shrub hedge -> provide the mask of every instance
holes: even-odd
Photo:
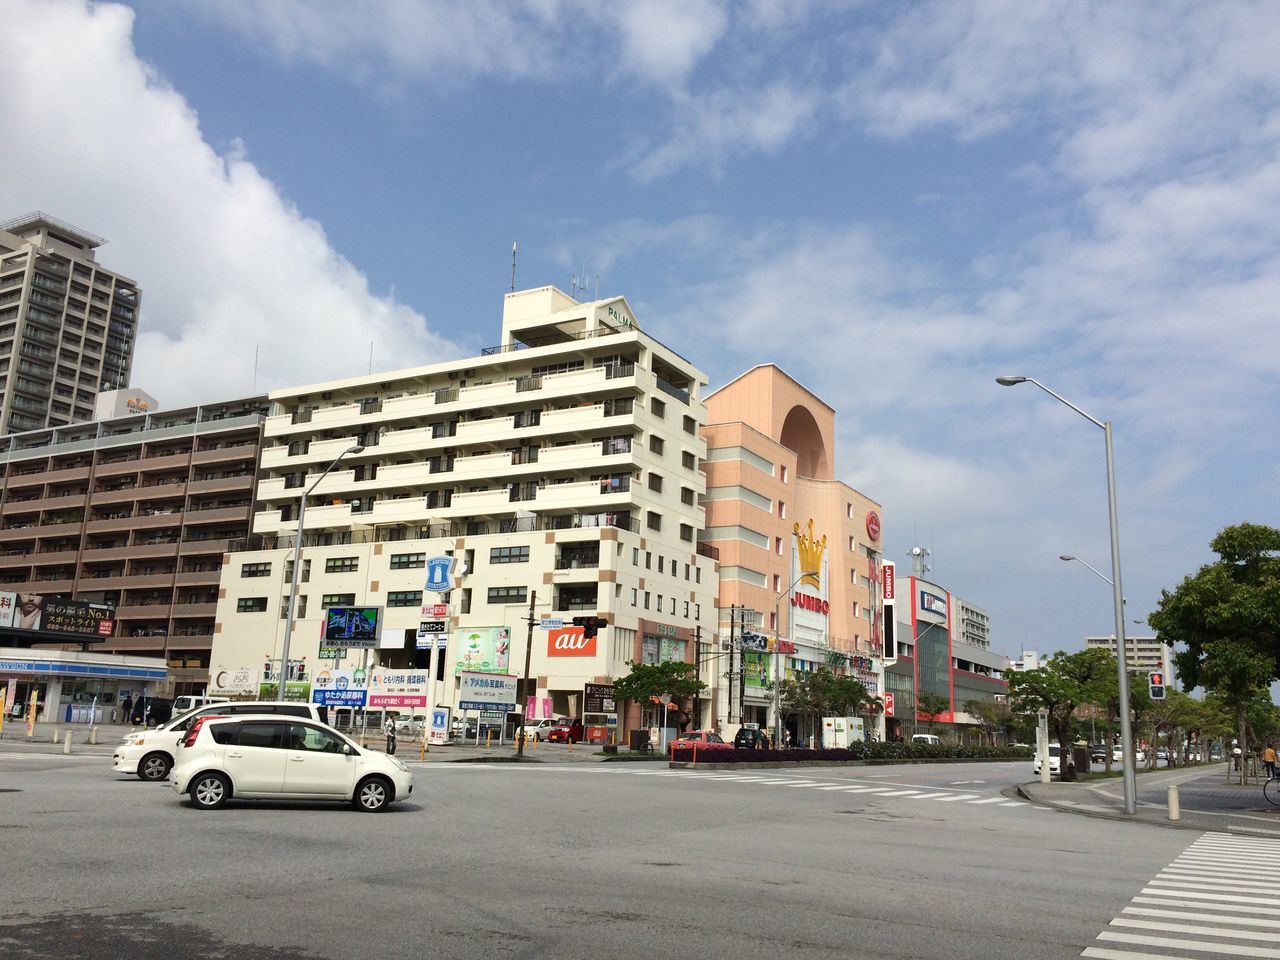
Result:
[[[725,748],[699,748],[696,754],[699,762],[748,762],[761,763],[791,761],[874,761],[950,759],[1029,760],[1033,758],[1033,749],[1026,747],[1000,747],[924,744],[901,742],[859,742],[846,749],[806,749],[756,750]],[[693,762],[694,748],[675,748],[671,759],[676,762]]]

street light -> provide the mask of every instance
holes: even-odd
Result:
[[[365,447],[357,443],[340,453],[305,491],[299,499],[298,522],[293,558],[293,566],[286,624],[282,648],[280,681],[278,689],[280,699],[284,701],[287,681],[289,648],[295,620],[297,596],[300,572],[304,517],[307,498],[315,488],[346,455],[363,453]]]
[[[781,668],[780,627],[780,605],[783,597],[788,596],[793,588],[802,580],[808,577],[817,577],[821,576],[821,571],[804,571],[779,596],[775,604],[774,630],[775,634],[775,674],[774,693],[775,731],[774,750],[781,743],[782,729],[780,698],[780,684],[782,676]],[[789,618],[789,629],[792,624]]]
[[[1033,378],[1022,376],[1000,376],[995,381],[1004,387],[1029,382],[1072,409],[1104,432],[1110,532],[1112,576],[1109,581],[1112,585],[1115,628],[1117,644],[1118,678],[1121,720],[1124,808],[1126,814],[1136,815],[1136,769],[1129,711],[1129,683],[1124,625],[1124,602],[1122,590],[1113,454],[1112,430],[1111,421],[1100,421]]]

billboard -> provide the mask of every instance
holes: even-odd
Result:
[[[368,706],[372,708],[400,707],[423,708],[427,707],[427,686],[429,682],[429,672],[425,670],[402,670],[376,669],[369,678]]]
[[[455,665],[455,675],[460,675],[466,671],[486,673],[504,673],[508,670],[511,634],[510,627],[492,627],[464,628],[456,634],[458,655]]]
[[[0,627],[44,633],[62,634],[77,640],[99,640],[112,636],[115,624],[115,609],[111,606],[78,600],[47,597],[32,593],[14,593],[0,592]]]
[[[514,711],[516,704],[516,693],[518,677],[466,671],[460,673],[459,708],[463,710],[499,710]]]
[[[594,657],[597,653],[597,636],[586,638],[584,634],[584,628],[580,626],[566,626],[548,629],[548,643],[547,656],[552,657]]]
[[[259,682],[257,669],[246,666],[235,666],[227,667],[220,664],[210,671],[210,683],[208,689],[208,694],[227,696],[253,696]]]
[[[325,645],[331,648],[363,648],[372,649],[376,646],[380,630],[382,608],[375,606],[352,607],[332,606],[325,610],[323,641]]]

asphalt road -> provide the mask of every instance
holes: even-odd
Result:
[[[1027,763],[713,772],[668,770],[663,764],[415,764],[415,797],[383,814],[361,814],[341,805],[240,804],[212,813],[197,811],[165,786],[113,775],[107,758],[0,753],[0,954],[8,958],[312,958],[396,960],[400,958],[733,958],[1077,958],[1145,885],[1200,834],[1075,816],[1016,801],[1001,791],[1030,776]]]

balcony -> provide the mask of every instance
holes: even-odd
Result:
[[[204,570],[202,571],[181,571],[176,574],[176,586],[217,586],[220,580],[221,570]]]
[[[140,496],[146,495],[146,490],[137,486],[131,486],[113,490],[101,490],[95,491],[89,495],[90,503],[94,505],[132,502],[138,500]],[[181,495],[180,488],[176,494]],[[145,488],[149,491],[154,488]]]
[[[80,481],[88,481],[91,468],[87,465],[81,466],[67,467],[50,470],[43,475],[43,479],[51,484]]]
[[[207,480],[192,481],[186,485],[186,491],[191,494],[235,492],[248,492],[253,489],[254,477],[252,473],[247,473],[237,476],[223,477]]]
[[[185,540],[178,544],[180,556],[222,554],[226,553],[231,549],[232,539],[221,537],[215,537],[202,540]]]
[[[14,551],[0,554],[0,569],[12,570],[19,569],[27,569],[33,566],[34,556],[27,551]],[[74,552],[71,559],[74,561]]]
[[[187,526],[229,522],[246,522],[248,518],[249,504],[243,506],[196,509],[187,510],[183,515],[183,520]]]
[[[191,452],[186,452],[147,456],[139,460],[139,469],[151,473],[163,470],[171,470],[188,467],[191,462]]]
[[[43,595],[70,594],[75,586],[75,580],[71,577],[65,576],[54,579],[35,579],[31,581],[32,590]]]
[[[180,603],[175,603],[172,607],[172,614],[173,618],[215,617],[217,606],[216,602]]]
[[[227,445],[214,449],[204,449],[195,451],[191,455],[191,463],[198,465],[225,462],[248,460],[257,460],[259,446],[256,441],[247,441],[233,445]]]
[[[111,462],[100,462],[95,469],[95,475],[100,478],[112,476],[119,476],[135,474],[140,470],[143,462],[140,457],[128,458]]]
[[[182,521],[181,512],[176,512],[162,514],[106,517],[90,520],[84,525],[87,533],[91,534],[98,533],[161,529],[170,527],[178,528]]]
[[[65,548],[67,549],[49,550],[32,553],[29,558],[30,562],[37,567],[55,564],[71,564],[76,562],[78,551],[74,548]]]
[[[171,605],[168,601],[159,602],[120,604],[116,610],[116,617],[117,621],[130,620],[169,620]]]
[[[81,590],[95,590],[156,589],[168,589],[172,587],[174,574],[166,573],[164,574],[147,574],[131,575],[125,574],[105,577],[83,576],[79,580]]]
[[[169,543],[143,543],[123,546],[86,548],[82,560],[86,563],[106,562],[108,561],[155,558],[159,559],[175,557],[178,553],[178,542]]]

